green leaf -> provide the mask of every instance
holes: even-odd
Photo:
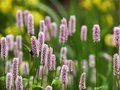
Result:
[[[42,86],[38,85],[32,85],[33,90],[35,88],[39,88],[44,89]]]
[[[58,23],[59,23],[59,18],[55,11],[53,9],[42,3],[38,3],[34,5],[30,4],[31,3],[26,3],[27,8],[28,7],[31,7],[36,9],[36,8],[45,12],[50,15],[53,19],[54,20]]]
[[[27,78],[23,78],[23,81],[28,82],[28,79]]]
[[[97,75],[105,82],[106,81],[106,77],[104,75],[100,74]]]
[[[31,51],[31,48],[27,46],[27,45],[23,43],[23,46],[26,50]]]
[[[95,87],[94,90],[103,90],[101,89],[106,90],[107,90],[107,85],[101,85],[103,86]]]
[[[63,16],[67,17],[67,13],[65,9],[61,4],[59,1],[55,0],[50,0],[51,2],[56,8],[60,14],[62,16]]]
[[[55,79],[53,80],[51,85],[58,86],[62,85],[61,84],[61,81],[59,79]]]
[[[0,79],[1,80],[3,81],[5,79],[4,76],[1,76]]]

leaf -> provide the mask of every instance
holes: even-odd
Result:
[[[60,86],[61,85],[61,81],[59,79],[55,79],[53,80],[51,85]]]
[[[30,48],[25,44],[23,42],[23,46],[26,50],[31,51],[31,48]]]
[[[53,9],[42,3],[38,3],[34,5],[30,4],[31,3],[26,3],[27,8],[28,7],[31,7],[36,8],[43,11],[47,13],[58,23],[59,23],[59,18],[55,11]]]
[[[5,79],[4,76],[1,76],[0,79],[1,80],[3,81]]]
[[[60,3],[56,0],[50,0],[51,2],[56,8],[61,15],[62,16],[63,16],[67,17],[67,13],[65,9],[61,4],[62,3]]]
[[[100,74],[98,74],[101,79],[105,82],[106,81],[106,77],[104,75]]]
[[[28,82],[28,79],[27,78],[23,78],[23,81]]]
[[[29,83],[27,78],[23,78],[24,87],[25,86],[29,85],[27,84]]]
[[[94,90],[107,90],[107,85],[101,85],[103,86],[95,87]]]
[[[35,88],[39,88],[44,89],[42,86],[38,85],[32,85],[33,90]]]

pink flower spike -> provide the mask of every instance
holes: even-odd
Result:
[[[10,34],[6,36],[7,44],[8,44],[8,48],[11,52],[13,50],[14,44],[14,36],[11,34]]]
[[[93,68],[92,70],[91,77],[91,81],[92,83],[96,83],[96,68]]]
[[[95,57],[92,53],[90,56],[89,54],[89,67],[94,68],[95,66]]]
[[[114,27],[114,41],[117,48],[120,44],[120,27]]]
[[[7,41],[5,37],[2,37],[1,40],[1,58],[5,60],[8,58],[8,48]]]
[[[56,38],[57,36],[57,25],[54,21],[51,25],[51,30],[52,28],[51,35],[52,37]]]
[[[50,41],[50,37],[49,33],[48,28],[49,27],[45,26],[45,33],[44,31],[45,37],[45,41]]]
[[[50,16],[46,16],[45,21],[45,25],[46,25],[48,29],[51,29],[51,17]]]
[[[81,75],[79,85],[79,90],[83,90],[86,89],[86,73],[84,71]]]
[[[32,36],[31,39],[31,44],[32,50],[34,57],[38,57],[39,55],[39,51],[38,42],[35,36]]]
[[[87,41],[87,26],[85,25],[84,24],[81,28],[81,41]]]
[[[21,71],[22,75],[29,75],[29,63],[27,62],[23,62],[21,66]]]
[[[47,86],[46,85],[45,90],[52,90],[52,86]]]
[[[23,14],[22,10],[18,10],[16,16],[16,22],[17,26],[19,29],[23,28]]]
[[[5,72],[7,73],[9,73],[7,72],[12,73],[12,62],[11,61],[7,61],[5,67]]]
[[[60,51],[60,62],[63,63],[63,61],[67,59],[67,48],[66,47],[62,47]]]
[[[51,60],[51,70],[56,70],[56,56],[53,54],[52,53]]]
[[[6,89],[8,90],[12,90],[13,82],[13,77],[12,73],[7,73],[6,78]]]
[[[120,74],[119,69],[120,71],[120,62],[118,54],[114,54],[113,59],[113,73],[116,77],[117,76]]]
[[[100,42],[100,26],[97,24],[96,23],[93,27],[93,41],[96,42]]]
[[[46,67],[48,55],[48,45],[47,44],[43,44],[42,46],[41,57],[41,63],[44,67],[44,64]]]
[[[45,37],[43,32],[40,31],[38,36],[38,40],[39,50],[41,53],[42,45],[43,45],[45,41]]]
[[[18,50],[22,50],[22,37],[23,36],[19,35],[17,36],[16,37],[16,41]]]
[[[27,10],[25,10],[24,13],[24,21],[26,26],[27,26],[28,20],[29,11]]]
[[[42,20],[40,22],[40,27],[39,31],[46,33],[45,32],[45,22],[46,21]]]
[[[23,90],[23,85],[22,76],[17,76],[15,84],[16,84],[16,90]]]
[[[27,30],[29,35],[32,36],[34,35],[34,19],[32,14],[28,14],[28,17],[27,20],[28,18],[27,23]]]
[[[13,76],[15,80],[18,75],[18,69],[19,59],[18,58],[14,58],[13,61]]]
[[[19,51],[18,47],[17,42],[14,42],[14,49],[13,50],[15,58],[16,57],[18,57]]]
[[[60,79],[63,85],[64,83],[64,85],[67,84],[68,76],[68,69],[67,65],[63,65],[61,69],[60,78]]]
[[[22,62],[23,58],[23,52],[21,51],[19,51],[18,56],[19,62],[19,66]]]
[[[64,31],[65,35],[65,40],[68,40],[68,31],[67,22],[66,18],[63,17],[62,21],[61,19],[61,24],[65,25],[65,33]]]
[[[71,36],[74,32],[75,34],[76,28],[76,18],[73,14],[73,16],[70,16],[69,24],[68,28],[69,32],[69,36]]]
[[[66,29],[65,25],[61,24],[60,28],[59,41],[60,44],[64,44],[66,40],[66,35],[65,37],[66,33],[65,35],[66,31],[65,27]]]
[[[52,56],[53,50],[50,46],[50,48],[48,48],[48,54],[47,59],[48,57],[47,62],[47,67],[49,71],[52,67]]]

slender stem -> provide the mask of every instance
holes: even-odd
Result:
[[[36,73],[35,73],[34,74],[33,81],[33,85],[35,83],[35,79]],[[35,71],[36,72],[35,60],[35,59],[34,57],[33,66],[35,66]]]
[[[96,64],[95,62],[96,66],[95,64],[96,68],[96,88],[98,85],[97,81],[98,73],[97,75],[98,67],[97,69],[98,63],[98,59],[97,61],[98,55],[98,45],[97,44],[99,43],[96,43],[96,50],[95,55],[96,53],[96,59],[95,57],[96,61]]]
[[[6,61],[4,57],[4,78],[5,88],[6,88],[6,76],[5,67]],[[6,89],[5,89],[5,90],[6,90]]]
[[[65,90],[66,86],[65,88],[65,84],[62,84],[62,90]]]
[[[41,81],[41,87],[43,83],[43,76],[44,64],[43,66],[42,72]]]
[[[53,90],[55,90],[54,84],[53,86]]]
[[[120,76],[116,77],[116,81],[118,90],[119,90],[119,77]]]
[[[82,43],[82,56],[84,59],[84,40]]]

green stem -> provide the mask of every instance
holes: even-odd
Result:
[[[33,80],[33,85],[35,82],[36,70],[37,70],[36,67],[35,63],[35,59],[34,57],[33,65],[35,68],[35,70]]]
[[[119,82],[118,84],[119,80],[117,76],[115,76],[116,85],[116,89],[119,90]]]
[[[96,64],[95,62],[96,66],[95,64],[96,68],[96,87],[98,87],[98,80],[97,79],[98,75],[97,70],[98,72],[98,58],[97,60],[98,56],[98,44],[97,42],[95,48],[96,46],[96,53],[95,51],[96,59]]]
[[[66,88],[65,84],[62,85],[62,90],[65,90]]]
[[[43,84],[43,74],[44,70],[43,72],[44,69],[42,69],[42,73],[41,82],[41,87]],[[44,66],[43,64],[43,68],[46,68]]]
[[[4,58],[4,77],[5,89],[6,90],[6,77],[5,68],[6,60]]]

